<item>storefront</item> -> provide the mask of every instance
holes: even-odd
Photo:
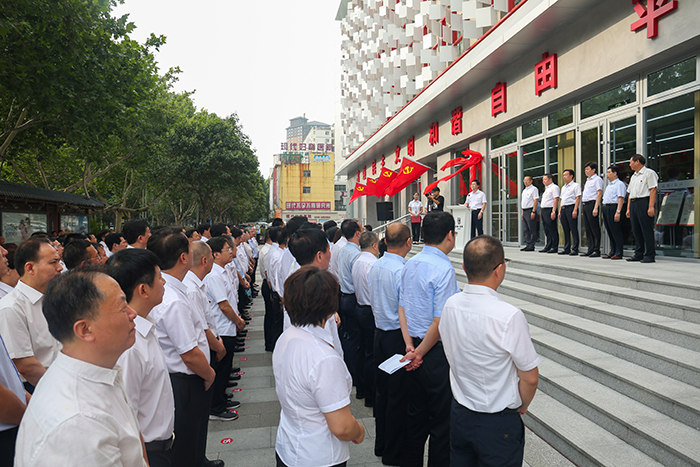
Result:
[[[522,244],[524,238],[520,218],[520,194],[523,176],[530,175],[542,194],[542,176],[549,171],[560,186],[564,169],[573,169],[581,186],[585,182],[584,165],[595,161],[603,178],[606,166],[617,165],[622,180],[627,181],[632,173],[627,162],[637,152],[647,157],[647,166],[659,174],[656,223],[657,251],[662,255],[700,258],[700,232],[694,208],[700,201],[700,96],[699,66],[700,34],[695,21],[700,15],[700,2],[668,1],[641,14],[631,2],[568,1],[550,2],[527,0],[519,5],[475,45],[346,159],[344,167],[350,189],[357,171],[391,147],[408,152],[408,139],[413,143],[414,159],[434,168],[421,179],[423,186],[446,174],[438,169],[466,148],[482,152],[485,161],[474,172],[489,200],[485,230],[510,245]],[[348,208],[348,216],[364,215],[370,223],[374,201],[361,198]],[[459,184],[456,180],[440,184],[448,205],[459,202]],[[395,217],[406,213],[412,187],[395,196]],[[623,222],[627,246],[633,243],[627,218]],[[456,133],[455,115],[461,116]]]

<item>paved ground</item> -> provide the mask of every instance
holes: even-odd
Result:
[[[274,450],[276,433],[279,421],[280,405],[276,395],[272,370],[272,353],[264,351],[263,330],[264,302],[261,295],[254,300],[245,352],[234,355],[234,365],[238,363],[244,373],[235,394],[235,399],[241,402],[238,420],[226,422],[210,420],[209,427],[207,455],[209,459],[223,459],[227,466],[246,467],[266,467],[275,465],[275,454]],[[347,465],[374,467],[382,466],[380,459],[373,454],[374,434],[374,421],[371,411],[353,397],[350,408],[355,417],[363,423],[366,429],[366,440],[360,445],[350,444],[350,459]],[[572,465],[543,441],[527,429],[526,440],[525,467],[567,467]]]

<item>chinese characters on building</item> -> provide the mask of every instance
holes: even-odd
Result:
[[[462,120],[463,116],[462,107],[458,107],[452,111],[451,126],[451,135],[457,135],[462,133]]]
[[[658,33],[658,22],[660,18],[677,8],[678,4],[677,0],[647,0],[647,4],[646,8],[642,5],[641,0],[633,0],[633,7],[640,19],[631,24],[631,32],[638,32],[640,29],[647,28],[647,38],[651,39],[657,37]]]
[[[542,57],[541,61],[535,65],[535,90],[537,95],[540,96],[542,92],[548,89],[557,87],[558,83],[557,60],[557,54],[550,55],[545,52]]]
[[[331,210],[331,202],[286,202],[286,210]]]
[[[284,151],[290,150],[293,151],[309,151],[330,152],[334,151],[334,144],[325,144],[321,143],[317,144],[313,143],[292,143],[282,142],[281,145],[281,150]]]
[[[438,143],[439,141],[439,137],[438,122],[435,122],[430,125],[429,130],[429,144],[432,146]]]
[[[506,82],[499,82],[491,91],[491,114],[493,118],[500,113],[505,113],[507,110],[507,99]]]

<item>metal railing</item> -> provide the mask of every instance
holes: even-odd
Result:
[[[389,225],[397,222],[401,222],[407,225],[410,221],[411,214],[409,213],[398,218],[384,224],[378,226],[373,229],[373,231],[380,239],[384,237],[386,233],[386,230]]]

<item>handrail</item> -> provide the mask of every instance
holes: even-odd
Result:
[[[385,233],[386,230],[389,225],[398,222],[403,222],[404,224],[408,223],[405,221],[410,218],[412,214],[408,213],[398,218],[386,223],[379,226],[375,227],[372,231],[376,234],[381,238],[380,232],[381,232]]]

